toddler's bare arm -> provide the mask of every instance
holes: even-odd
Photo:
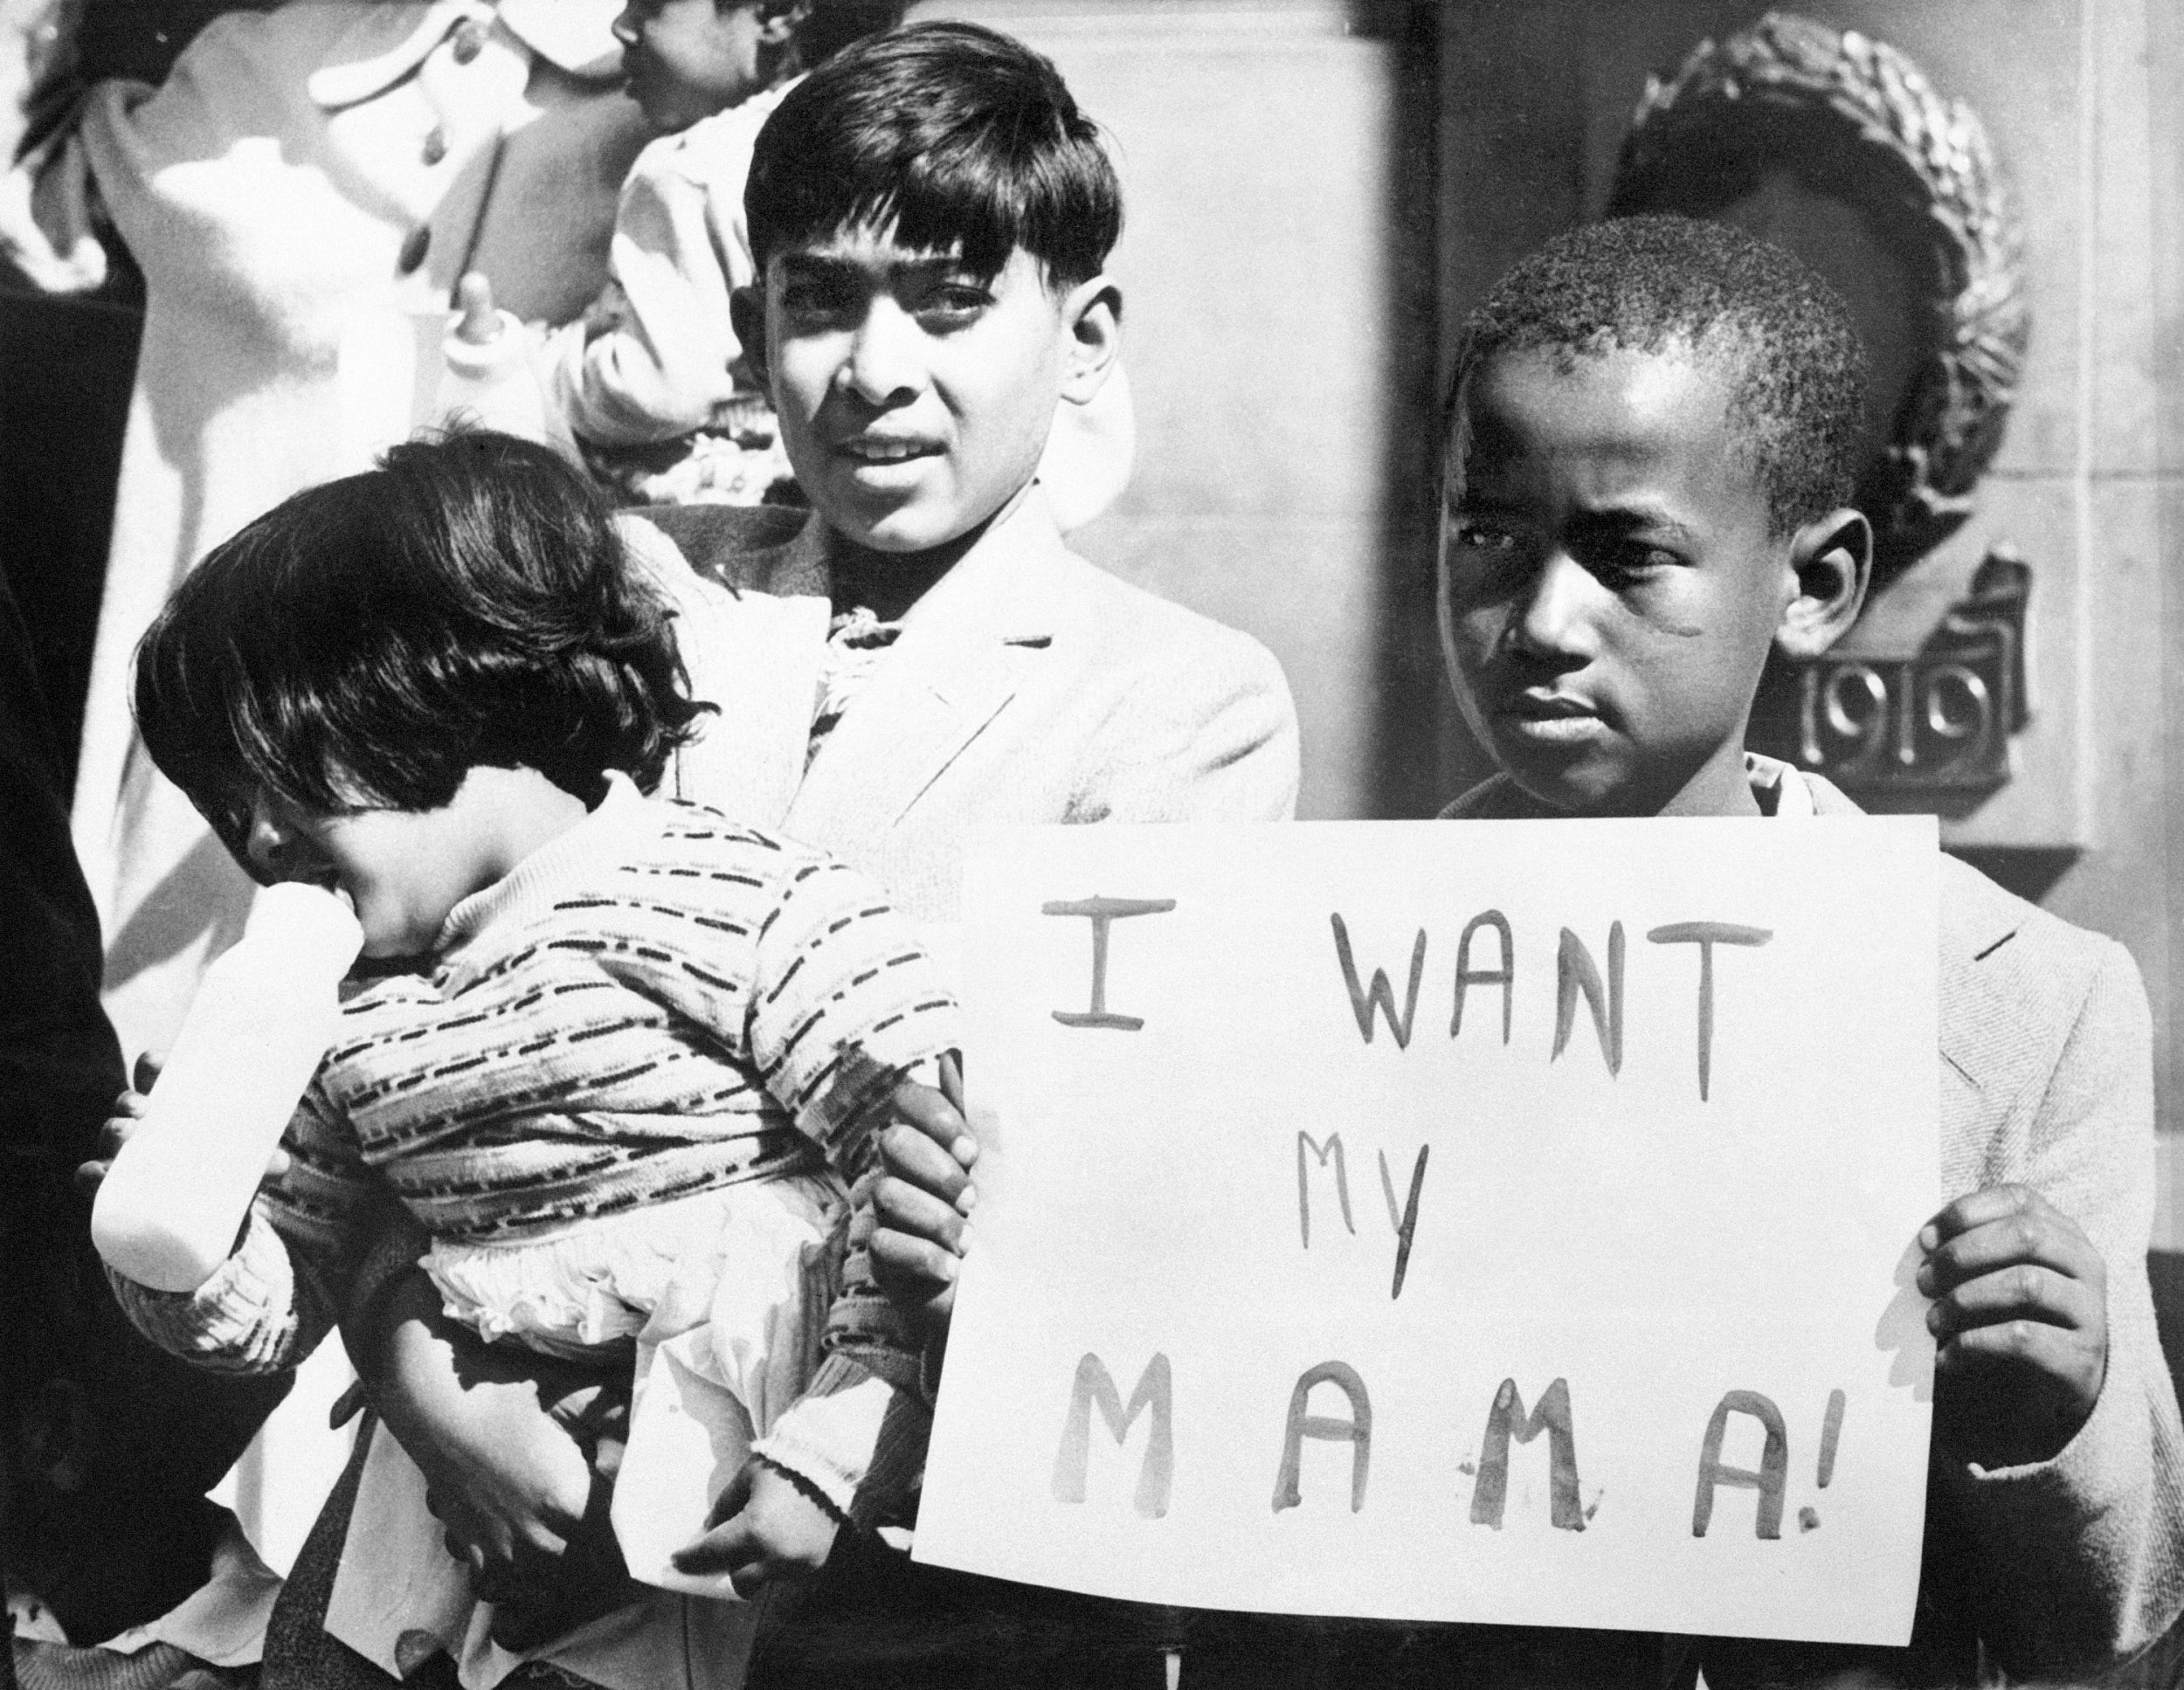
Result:
[[[425,1241],[418,1233],[383,1239],[373,1257],[378,1268],[343,1315],[342,1335],[376,1411],[426,1478],[430,1506],[446,1528],[449,1551],[470,1566],[479,1596],[495,1604],[495,1639],[514,1649],[542,1642],[628,1600],[628,1584],[605,1509],[627,1411],[627,1381],[511,1347],[492,1346],[443,1313],[439,1291],[415,1262]]]

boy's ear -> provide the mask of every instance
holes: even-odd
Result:
[[[1869,585],[1872,555],[1872,531],[1868,518],[1856,508],[1842,507],[1799,528],[1791,541],[1790,565],[1795,578],[1795,594],[1786,607],[1773,644],[1787,658],[1810,659],[1824,653],[1852,626],[1863,607]]]
[[[763,390],[771,392],[765,323],[764,289],[763,282],[734,288],[729,300],[731,327],[742,351],[742,355]]]
[[[1089,403],[1106,381],[1120,354],[1123,300],[1120,288],[1103,273],[1080,283],[1069,290],[1061,301],[1061,320],[1070,340],[1065,358],[1060,397],[1077,405]]]

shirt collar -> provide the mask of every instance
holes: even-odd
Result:
[[[1750,751],[1745,753],[1745,765],[1752,790],[1765,816],[1783,818],[1804,818],[1818,814],[1814,792],[1804,774],[1783,761]]]

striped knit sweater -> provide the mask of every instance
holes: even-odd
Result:
[[[328,1331],[393,1200],[440,1240],[542,1238],[597,1216],[824,1164],[853,1181],[869,1160],[868,1126],[901,1072],[957,1044],[956,1008],[930,963],[870,881],[831,859],[692,805],[646,799],[619,780],[592,815],[450,914],[431,972],[380,980],[344,1005],[341,1031],[286,1134],[292,1168],[259,1196],[235,1252],[197,1293],[162,1293],[117,1279],[115,1289],[139,1329],[169,1351],[224,1370],[259,1372],[295,1365]],[[860,1307],[838,1308],[833,1328],[869,1342],[885,1319],[868,1289]]]

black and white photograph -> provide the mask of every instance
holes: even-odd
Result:
[[[0,1690],[1928,1690],[2184,1682],[2184,9],[2171,0],[0,0]]]

